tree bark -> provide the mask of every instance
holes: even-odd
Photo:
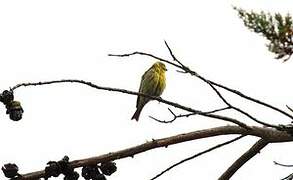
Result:
[[[269,145],[269,141],[262,139],[258,140],[253,146],[240,157],[223,173],[219,179],[220,180],[227,180],[231,178],[237,170],[241,168],[244,164],[252,158],[258,153],[259,153],[261,149],[263,149],[268,143]]]
[[[237,162],[238,166],[233,166],[234,170],[233,171],[229,170],[229,171],[234,172],[258,152],[260,148],[270,142],[284,142],[293,141],[293,137],[288,134],[284,132],[269,128],[250,126],[249,130],[242,127],[236,126],[220,126],[222,127],[211,128],[203,130],[200,130],[159,139],[154,139],[148,142],[132,147],[118,151],[109,153],[102,155],[84,159],[71,161],[70,163],[73,168],[83,167],[83,166],[120,159],[128,157],[132,157],[137,154],[145,152],[156,148],[165,147],[176,144],[193,140],[211,137],[223,135],[232,135],[230,134],[240,135],[238,134],[257,136],[263,139],[251,148],[254,149],[252,155],[249,151],[240,158]],[[33,180],[44,177],[46,171],[42,170],[26,174],[22,174],[21,180]],[[234,174],[228,173],[232,176]],[[223,178],[227,176],[225,175]]]

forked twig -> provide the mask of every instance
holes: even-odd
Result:
[[[245,115],[254,121],[258,123],[268,127],[272,127],[280,130],[280,126],[275,125],[264,122],[259,120],[243,110],[232,105],[228,102],[214,86],[217,86],[233,93],[239,95],[244,98],[252,101],[266,106],[284,114],[292,119],[293,119],[293,116],[292,116],[281,110],[265,103],[255,99],[249,97],[243,96],[243,94],[238,91],[231,89],[219,84],[212,81],[208,80],[189,68],[182,63],[177,59],[169,46],[165,40],[165,44],[169,51],[169,52],[173,59],[176,63],[174,63],[168,60],[161,58],[158,57],[149,53],[145,53],[136,51],[136,52],[128,54],[109,54],[109,56],[125,57],[133,55],[142,55],[151,57],[163,62],[165,62],[174,66],[182,70],[184,71],[182,72],[188,73],[192,75],[197,77],[205,82],[209,85],[211,86],[211,87],[227,106]],[[150,117],[153,119],[159,122],[165,123],[166,122],[153,117]]]
[[[173,115],[173,119],[166,121],[168,120],[161,120],[152,116],[148,116],[152,119],[160,123],[171,123],[175,121],[175,120],[179,118],[193,116],[193,115],[197,115],[196,113],[192,113],[182,114],[177,115],[169,108],[168,107],[169,112]],[[228,109],[232,109],[229,107],[225,107],[223,108],[217,109],[205,112],[203,113],[207,114],[211,114],[216,112],[223,111]]]
[[[134,55],[139,55],[151,57],[163,62],[165,62],[171,65],[180,69],[180,72],[188,73],[193,76],[195,76],[202,80],[210,85],[216,86],[239,96],[243,98],[253,102],[269,108],[278,112],[293,120],[293,116],[282,110],[274,106],[262,101],[252,97],[248,96],[237,90],[228,87],[205,78],[194,71],[190,69],[178,60],[174,55],[171,49],[165,40],[165,45],[166,45],[168,49],[170,54],[175,62],[175,63],[172,62],[168,60],[161,58],[149,53],[146,53],[137,51],[132,53],[124,54],[109,54],[109,56],[124,57],[126,57]],[[277,128],[278,126],[271,125],[263,122],[262,122],[258,120],[256,122],[260,123],[266,126],[271,127]],[[248,116],[248,114],[244,114],[250,118],[253,116]],[[254,122],[257,118],[253,118]],[[235,109],[235,110],[239,111],[236,109]]]

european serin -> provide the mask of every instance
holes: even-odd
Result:
[[[165,89],[166,83],[165,75],[165,71],[167,71],[165,64],[161,62],[156,62],[143,74],[140,85],[139,92],[145,94],[152,96],[156,96],[159,97]],[[143,108],[151,99],[150,99],[146,97],[138,96],[137,99],[136,108],[137,108],[135,113],[134,114],[131,119],[136,119],[137,122],[139,119],[140,114]]]

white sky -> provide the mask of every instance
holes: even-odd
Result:
[[[97,1],[56,0],[46,1],[2,1],[0,3],[0,87],[1,91],[21,82],[32,82],[67,78],[88,80],[99,85],[124,88],[137,91],[142,73],[155,61],[149,58],[137,56],[121,59],[106,56],[110,53],[126,53],[136,51],[150,52],[161,57],[170,58],[162,40],[167,40],[178,58],[189,67],[208,78],[239,90],[249,95],[265,101],[284,109],[286,104],[293,106],[293,89],[290,84],[292,73],[292,60],[285,63],[273,59],[274,55],[268,52],[263,38],[247,30],[231,6],[235,5],[243,8],[285,13],[293,11],[293,2],[288,0],[278,1],[269,0],[215,1],[115,1],[111,0]],[[58,160],[67,155],[73,160],[115,151],[145,142],[154,138],[161,138],[181,133],[224,125],[228,123],[212,119],[193,117],[178,120],[172,124],[160,124],[148,118],[149,114],[162,119],[172,118],[166,105],[150,102],[144,109],[139,123],[129,120],[135,110],[136,96],[100,91],[82,85],[72,84],[56,84],[46,86],[22,88],[15,91],[15,99],[21,101],[25,111],[23,119],[18,122],[10,122],[3,105],[0,112],[0,131],[1,143],[0,164],[14,162],[19,166],[21,174],[44,168],[46,163],[51,160]],[[186,157],[229,139],[231,137],[218,137],[195,141],[150,151],[131,158],[116,161],[119,170],[108,179],[112,180],[131,179],[149,179],[170,165]],[[247,137],[238,142],[207,154],[180,166],[162,176],[159,180],[198,179],[216,179],[244,152],[258,139]],[[224,105],[210,88],[199,80],[184,74],[177,73],[175,68],[167,66],[167,88],[161,97],[201,110],[210,110]],[[273,160],[293,165],[293,157],[289,156],[292,147],[291,143],[269,145],[258,155],[242,167],[231,179],[279,179],[291,173],[293,169],[274,166]],[[288,119],[277,113],[244,101],[229,94],[225,94],[231,102],[247,110],[262,120],[272,123],[290,123]],[[240,119],[249,124],[255,124],[248,119],[231,112],[223,113]],[[178,114],[183,111],[173,108]],[[1,173],[0,179],[4,178]]]

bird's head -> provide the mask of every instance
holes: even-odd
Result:
[[[159,70],[164,72],[167,71],[165,64],[159,61],[155,63],[154,66],[155,68],[159,69]]]

